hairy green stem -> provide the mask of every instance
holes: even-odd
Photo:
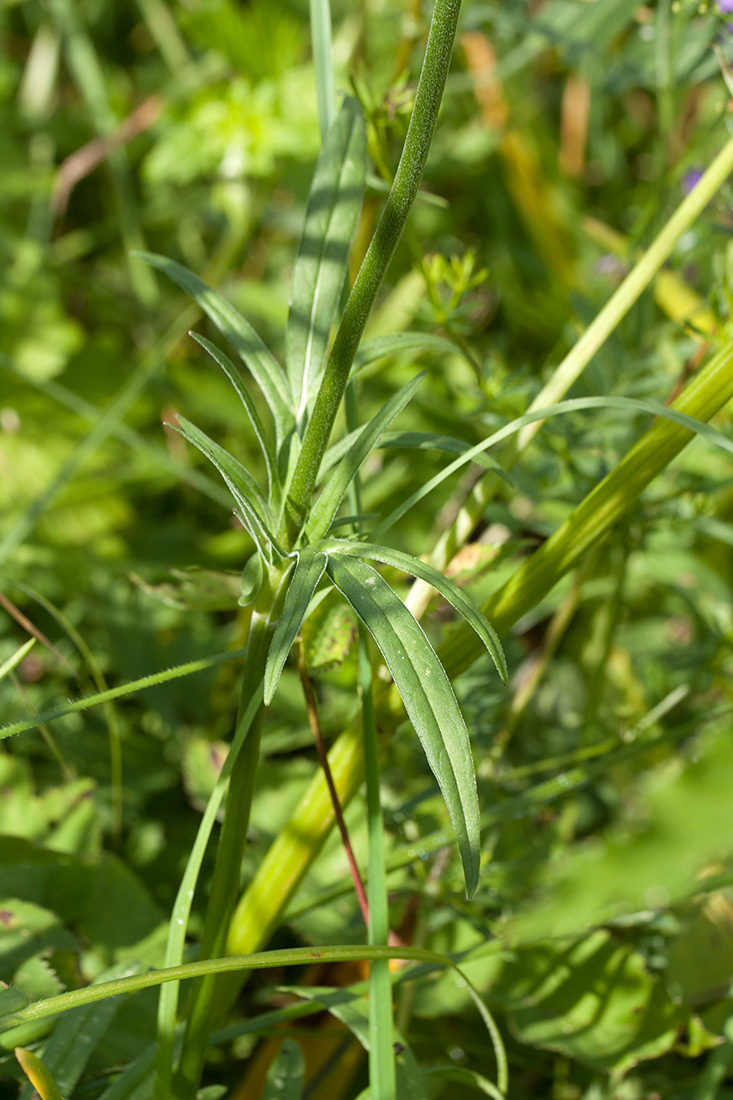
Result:
[[[418,191],[434,132],[451,58],[461,4],[461,0],[436,0],[421,73],[409,126],[398,168],[383,212],[348,299],[332,348],[295,470],[285,510],[282,536],[290,545],[294,544],[303,526],[318,473],[364,329]]]

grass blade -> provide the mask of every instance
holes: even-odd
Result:
[[[421,579],[429,584],[453,606],[477,634],[485,646],[503,682],[507,683],[508,675],[505,655],[497,634],[477,604],[455,584],[430,565],[410,555],[394,549],[369,543],[349,542],[345,540],[335,540],[323,546],[326,553],[347,554],[357,558],[377,561]]]
[[[336,115],[336,98],[332,54],[332,38],[330,4],[329,0],[310,0],[310,19],[313,59],[316,81],[318,112],[322,141],[325,142]]]
[[[235,349],[256,380],[267,402],[276,425],[278,442],[282,441],[292,425],[291,396],[287,380],[280,366],[254,329],[230,303],[185,267],[165,257],[150,252],[137,252],[138,257],[166,275],[192,297],[202,311],[206,314]]]
[[[349,249],[359,215],[364,191],[366,168],[366,130],[361,108],[356,100],[347,97],[329,133],[316,168],[309,195],[304,228],[293,272],[287,332],[287,364],[299,430],[304,430],[308,404],[313,396],[325,364],[326,353],[348,267]]]
[[[242,379],[239,371],[228,357],[209,340],[192,331],[190,335],[214,360],[221,368],[229,379],[241,400],[259,443],[267,469],[268,483],[268,488],[270,495],[276,480],[276,461],[274,448],[266,432],[257,408]]]
[[[427,451],[434,450],[456,455],[462,455],[471,448],[471,444],[454,437],[440,433],[418,432],[389,432],[384,435],[373,449],[390,450],[394,449],[421,450]],[[326,452],[319,475],[321,481],[326,473],[333,468],[354,443],[358,436],[358,431],[354,431],[343,437]],[[476,464],[493,471],[504,480],[511,484],[511,478],[492,457],[481,453],[473,459]]]
[[[424,378],[425,373],[421,373],[390,398],[384,406],[360,432],[353,444],[337,466],[334,473],[313,507],[305,528],[305,535],[311,543],[325,535],[352,480],[370,452],[374,449],[382,433],[409,402]]]
[[[316,588],[326,568],[327,558],[325,554],[305,547],[298,554],[296,567],[285,597],[282,613],[272,638],[267,658],[264,685],[264,699],[266,706],[270,703],[275,693],[285,662],[303,621]]]
[[[596,408],[616,408],[624,411],[650,413],[681,426],[691,432],[701,436],[733,455],[733,442],[724,435],[704,422],[687,415],[675,407],[667,407],[641,399],[618,397],[592,397],[572,399],[524,414],[511,422],[471,448],[422,486],[383,520],[374,531],[372,535],[382,535],[416,504],[447,478],[471,461],[479,454],[507,438],[522,431],[527,425],[567,413]],[[730,354],[726,348],[722,354]]]
[[[406,332],[375,337],[363,341],[356,353],[352,370],[352,376],[372,363],[385,358],[399,356],[412,351],[424,351],[442,355],[448,354],[461,356],[472,362],[470,357],[463,348],[447,338],[428,333],[416,332]]]
[[[479,811],[474,764],[468,732],[448,677],[421,627],[377,571],[358,559],[333,555],[329,559],[327,569],[328,575],[372,635],[383,656],[439,785],[457,836],[463,864],[468,897],[472,896],[477,886],[480,860],[480,834]]]

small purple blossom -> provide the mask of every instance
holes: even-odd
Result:
[[[733,13],[733,0],[717,0],[717,5],[718,9],[721,14],[729,14]]]
[[[682,189],[684,194],[689,194],[697,185],[702,177],[703,173],[701,169],[694,168],[687,171],[682,178]],[[726,0],[732,4],[733,4],[733,0]]]

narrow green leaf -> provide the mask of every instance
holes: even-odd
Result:
[[[504,652],[497,634],[473,599],[431,565],[403,552],[385,546],[341,540],[331,540],[322,547],[325,553],[347,554],[357,558],[377,561],[414,576],[428,583],[449,602],[475,631],[484,644],[503,682],[507,683],[508,673]]]
[[[377,571],[357,558],[333,555],[328,558],[328,575],[372,635],[384,658],[440,787],[457,836],[464,868],[467,895],[472,896],[477,886],[480,860],[480,823],[474,764],[468,732],[454,693],[444,669],[419,624]]]
[[[36,639],[32,637],[22,645],[5,661],[0,666],[0,681],[15,669],[34,646]]]
[[[62,1100],[61,1094],[50,1072],[41,1060],[31,1051],[18,1047],[13,1051],[26,1077],[41,1100]]]
[[[398,449],[434,450],[461,456],[471,448],[471,444],[457,438],[440,433],[414,432],[388,432],[383,436],[374,449]],[[333,468],[358,438],[359,429],[343,437],[325,453],[319,476],[319,482]],[[494,472],[509,484],[512,484],[512,479],[492,457],[480,453],[472,459],[477,465]]]
[[[221,368],[229,379],[241,400],[259,443],[265,462],[267,470],[269,490],[271,494],[276,478],[276,462],[274,448],[272,442],[269,438],[255,404],[242,379],[239,371],[228,357],[209,340],[192,331],[188,334],[208,353]]]
[[[332,54],[332,36],[330,6],[330,0],[310,0],[310,21],[313,61],[316,80],[318,111],[322,140],[325,141],[336,115],[336,96]]]
[[[299,430],[304,427],[308,404],[313,396],[324,365],[331,330],[337,314],[341,292],[348,269],[348,256],[364,193],[366,168],[366,133],[361,107],[355,99],[347,97],[327,137],[314,174],[309,196],[303,233],[294,267],[287,332],[287,364]]]
[[[733,441],[706,423],[691,417],[672,408],[641,399],[618,397],[591,397],[571,399],[520,416],[468,450],[443,470],[425,483],[383,520],[374,531],[374,535],[382,535],[416,504],[450,476],[482,453],[520,431],[529,424],[568,413],[597,408],[614,408],[631,413],[647,413],[669,420],[704,438],[733,455]]]
[[[305,1070],[305,1061],[299,1044],[291,1039],[285,1039],[283,1044],[268,1073],[264,1091],[263,1100],[300,1100],[303,1093]]]
[[[316,588],[326,568],[327,560],[326,554],[305,548],[298,552],[296,567],[285,597],[282,613],[273,635],[267,659],[264,683],[264,704],[269,705],[275,693],[285,662],[303,621]]]
[[[382,435],[394,419],[409,402],[424,378],[424,373],[420,373],[390,398],[383,407],[360,432],[352,445],[338,464],[312,509],[305,527],[305,536],[312,543],[326,534],[350,483],[370,452],[374,449]]]
[[[414,351],[423,351],[441,354],[459,355],[473,363],[472,359],[462,347],[447,338],[428,333],[414,332],[406,332],[375,337],[362,342],[354,360],[352,375],[360,371],[372,363],[384,358],[397,356]]]
[[[212,321],[235,349],[256,380],[266,399],[276,425],[279,440],[283,439],[292,423],[291,396],[287,379],[277,361],[253,328],[230,303],[185,267],[165,257],[150,252],[137,252],[136,255],[166,275],[194,299],[199,307]]]
[[[268,550],[276,544],[272,531],[274,522],[267,505],[254,478],[233,456],[179,413],[178,418],[180,434],[206,456],[221,474],[235,501],[239,517],[260,551]]]
[[[210,975],[276,968],[289,965],[302,966],[316,961],[321,962],[397,959],[413,962],[427,962],[449,967],[456,966],[448,956],[431,950],[407,946],[370,946],[350,944],[309,948],[292,948],[204,960],[93,984],[34,1002],[10,1016],[0,1019],[0,1030],[7,1030],[25,1024],[45,1019],[118,996],[156,987],[166,982],[197,978]]]

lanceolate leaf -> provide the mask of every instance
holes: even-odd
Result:
[[[368,455],[375,447],[382,434],[398,414],[409,402],[424,378],[425,373],[421,373],[390,398],[380,411],[360,432],[350,448],[338,464],[313,507],[305,528],[306,537],[311,543],[326,534],[351,481]]]
[[[305,547],[299,553],[296,567],[286,594],[282,612],[271,642],[267,660],[264,684],[264,699],[266,706],[270,703],[275,693],[287,656],[300,629],[315,590],[326,568],[327,559],[325,554]]]
[[[327,573],[372,635],[383,656],[402,699],[405,709],[426,753],[427,759],[440,787],[459,841],[468,897],[472,896],[477,886],[480,860],[480,834],[479,811],[474,765],[468,732],[454,693],[444,669],[419,624],[377,571],[363,561],[344,555],[333,555],[328,558]]]
[[[232,305],[185,267],[171,260],[153,253],[139,252],[138,256],[165,274],[191,296],[235,349],[254,377],[267,400],[277,428],[278,440],[282,440],[292,422],[291,397],[288,382],[280,366],[256,332]]]
[[[266,504],[254,479],[236,459],[185,418],[178,415],[180,433],[193,445],[203,453],[219,471],[235,500],[239,516],[258,548],[276,545],[271,531],[272,519]]]
[[[427,333],[409,332],[380,336],[363,341],[355,357],[352,374],[359,372],[368,365],[381,359],[415,351],[427,351],[439,354],[459,355],[472,362],[469,355],[458,345],[446,338]]]
[[[347,271],[349,250],[360,209],[365,185],[366,163],[366,139],[364,119],[358,101],[347,97],[329,133],[317,165],[310,192],[303,235],[294,267],[287,333],[287,363],[298,425],[303,426],[305,413],[323,367],[332,326],[336,318],[341,291]]]
[[[324,552],[346,554],[363,559],[378,561],[394,568],[410,574],[428,583],[449,602],[475,631],[486,647],[502,679],[506,683],[508,676],[506,661],[500,641],[495,631],[478,606],[466,593],[432,566],[412,556],[397,550],[368,543],[349,542],[345,540],[333,540],[324,545]]]
[[[209,340],[195,332],[190,332],[191,337],[204,348],[226,374],[241,400],[258,440],[266,465],[270,492],[275,482],[275,473],[276,463],[274,449],[265,429],[255,404],[241,377],[240,372],[226,355]]]

